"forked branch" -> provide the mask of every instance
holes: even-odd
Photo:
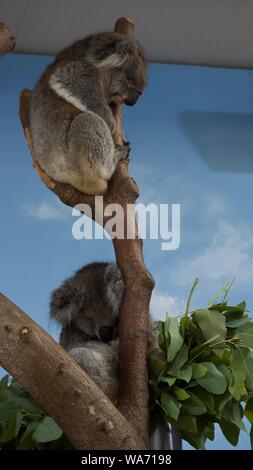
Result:
[[[120,204],[124,212],[124,239],[113,238],[117,264],[123,275],[125,286],[125,292],[120,311],[120,323],[119,327],[120,345],[120,382],[118,411],[114,408],[86,375],[77,366],[73,366],[72,362],[59,346],[53,345],[55,361],[62,365],[63,369],[67,368],[68,386],[73,388],[71,397],[71,408],[77,410],[74,401],[74,390],[81,390],[78,406],[82,406],[83,414],[75,417],[73,428],[78,424],[78,432],[73,430],[74,434],[81,434],[85,421],[88,416],[90,425],[90,434],[94,433],[92,440],[94,449],[94,444],[98,431],[87,411],[86,398],[88,404],[92,393],[100,416],[102,412],[101,405],[103,399],[105,405],[106,422],[112,422],[115,433],[111,430],[115,439],[111,441],[111,448],[115,448],[115,442],[123,448],[145,447],[148,440],[149,410],[148,377],[146,360],[147,355],[148,316],[150,299],[154,283],[153,279],[145,267],[142,250],[142,241],[138,236],[134,212],[127,212],[127,204],[134,204],[138,196],[138,189],[135,182],[128,174],[128,162],[119,162],[113,177],[110,182],[108,191],[104,197],[104,206],[113,203]],[[34,350],[39,351],[44,362],[48,365],[48,347],[43,351],[41,344],[45,333],[38,335],[38,327],[33,321],[33,327],[36,334],[32,333],[33,342],[26,342],[26,357],[22,359],[34,367],[27,380],[28,368],[25,364],[22,368],[18,360],[18,366],[14,368],[16,355],[20,355],[21,349],[16,330],[13,338],[13,346],[10,350],[10,342],[7,349],[12,354],[12,361],[7,361],[6,355],[3,363],[4,350],[0,348],[0,361],[45,407],[63,428],[66,433],[70,438],[71,429],[63,423],[59,411],[66,408],[67,404],[61,389],[57,401],[53,400],[49,406],[48,399],[53,397],[56,390],[52,381],[52,370],[48,371],[47,367],[43,367],[43,373],[38,369],[38,377],[35,371]],[[95,216],[95,197],[83,194],[71,186],[53,181],[41,168],[36,160],[32,142],[29,119],[29,113],[31,93],[28,89],[21,92],[20,107],[20,117],[32,156],[34,166],[44,184],[58,196],[62,202],[72,207],[78,204],[88,204],[92,210],[93,220]],[[132,22],[124,18],[120,18],[116,23],[115,30],[120,33],[131,35],[134,27]],[[116,123],[115,143],[122,143],[121,107],[117,106],[114,111]],[[6,307],[15,312],[20,324],[20,328],[24,327],[23,316],[16,306],[11,309],[7,299],[2,299],[0,305],[2,316]],[[97,448],[108,448],[109,442],[105,437],[104,443],[100,433]],[[127,224],[135,228],[133,237],[128,239],[126,235]],[[119,423],[123,424],[122,432],[117,443],[116,434],[120,434]],[[2,333],[3,337],[9,335],[4,326]],[[108,218],[104,217],[100,224],[105,225]],[[76,436],[71,436],[72,443],[77,443]],[[66,372],[61,381],[61,388],[66,377]],[[33,372],[37,378],[32,384]],[[10,327],[12,332],[13,325],[11,321]],[[116,419],[116,424],[111,418]],[[45,401],[45,393],[48,397]],[[54,368],[53,374],[57,373]]]
[[[4,296],[0,294],[0,364],[8,371],[25,387],[47,412],[51,416],[56,420],[70,440],[77,449],[138,449],[142,444],[127,421],[89,377],[51,337],[37,324],[14,304]]]

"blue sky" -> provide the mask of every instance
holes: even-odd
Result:
[[[253,166],[252,152],[253,144],[253,71],[216,69],[201,67],[149,64],[149,87],[137,106],[124,110],[124,128],[132,147],[130,171],[138,183],[143,203],[181,203],[181,245],[177,251],[161,251],[161,240],[146,240],[144,246],[146,264],[157,282],[152,299],[152,312],[155,317],[163,318],[165,311],[176,316],[183,308],[194,277],[199,276],[201,281],[192,303],[193,307],[205,306],[226,280],[236,278],[230,297],[232,303],[245,299],[252,312],[253,254],[252,206],[253,194],[252,178]],[[1,217],[0,246],[0,290],[56,338],[58,329],[48,319],[48,301],[50,292],[66,277],[87,262],[98,260],[114,260],[114,254],[110,240],[89,240],[77,241],[72,238],[73,219],[70,208],[64,206],[41,182],[32,167],[31,159],[18,117],[18,98],[20,90],[32,87],[46,65],[51,61],[50,57],[17,55],[2,57],[0,63],[0,141],[1,173],[0,193]],[[211,449],[231,448],[219,432],[215,441],[207,446]],[[248,435],[242,435],[238,449],[249,449]]]

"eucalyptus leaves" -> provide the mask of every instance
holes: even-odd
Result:
[[[199,280],[196,280],[189,296],[185,315],[178,318],[169,317],[163,322],[157,322],[159,333],[159,350],[149,355],[149,361],[151,392],[153,405],[159,407],[165,418],[180,430],[182,437],[197,449],[203,449],[207,439],[214,440],[214,424],[218,423],[227,440],[236,447],[240,431],[246,431],[243,417],[247,418],[251,425],[250,440],[253,448],[253,324],[246,312],[245,301],[233,307],[227,304],[227,295],[231,284],[226,284],[212,301],[206,309],[201,309],[190,312],[190,303],[193,291]],[[29,394],[14,380],[6,376],[0,382],[0,448],[13,449],[68,449],[72,447],[55,421],[45,413]],[[218,297],[224,293],[224,299],[217,304]]]
[[[206,309],[195,310],[189,313],[189,307],[192,293],[199,280],[196,279],[189,297],[185,315],[178,318],[166,317],[165,321],[157,322],[159,333],[159,343],[160,351],[150,354],[149,361],[151,391],[153,405],[159,407],[166,419],[180,430],[182,437],[197,449],[204,449],[207,438],[213,441],[215,432],[214,423],[218,423],[225,437],[232,445],[236,446],[240,431],[246,431],[245,425],[242,419],[245,415],[251,424],[250,441],[253,448],[253,324],[246,312],[246,303],[242,302],[234,307],[227,304],[227,295],[231,285],[227,283],[215,297]],[[219,296],[224,293],[224,298],[220,303],[216,303]]]
[[[28,393],[14,380],[6,376],[0,380],[0,449],[55,449],[68,449],[73,447],[67,440],[62,431],[53,419],[47,415]]]

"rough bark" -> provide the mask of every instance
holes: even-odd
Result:
[[[57,422],[77,449],[138,449],[142,445],[131,426],[123,416],[90,378],[48,334],[14,304],[4,296],[0,294],[0,361],[4,368],[8,371],[20,382]]]
[[[15,48],[15,39],[12,33],[9,29],[8,26],[3,23],[0,23],[0,56],[1,56],[11,51]]]
[[[148,377],[146,360],[147,354],[147,340],[149,304],[154,282],[152,277],[147,270],[144,263],[142,251],[142,240],[138,238],[138,234],[134,212],[127,210],[127,204],[134,204],[138,196],[138,189],[135,182],[128,174],[128,161],[123,161],[118,164],[114,175],[110,182],[108,191],[104,198],[104,206],[111,204],[120,204],[124,211],[122,222],[124,226],[124,235],[126,235],[126,220],[133,229],[134,233],[133,239],[123,238],[114,238],[113,241],[117,264],[123,274],[125,285],[125,295],[121,306],[119,331],[120,339],[120,372],[119,409],[140,438],[139,447],[147,444],[148,438],[149,411],[148,402]],[[45,174],[38,164],[33,148],[29,122],[30,90],[24,90],[21,95],[20,108],[20,117],[33,159],[33,164],[41,179],[60,199],[64,203],[72,207],[78,204],[88,204],[92,209],[92,216],[95,220],[95,199],[94,196],[85,195],[69,185],[58,183]],[[23,373],[19,374],[19,379],[34,396],[38,396],[38,387],[43,386],[43,394],[48,394],[51,384],[47,379],[46,385],[38,382],[36,388],[32,387],[32,374],[30,380],[26,380],[26,369]],[[133,28],[133,23],[121,17],[116,23],[115,30],[124,34],[132,34]],[[122,143],[121,107],[117,106],[114,110],[117,128],[115,135],[115,143]],[[66,401],[63,395],[56,405],[65,408]],[[109,221],[109,216],[103,216],[102,220],[96,220],[104,226]],[[55,403],[50,410],[52,416],[56,416]],[[15,358],[15,348],[13,348],[12,357]],[[79,423],[82,427],[82,420],[79,416]],[[10,363],[10,373],[14,372]],[[102,441],[99,444],[102,449],[104,445]],[[15,368],[16,374],[19,369]]]

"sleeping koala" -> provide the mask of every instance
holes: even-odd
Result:
[[[30,111],[30,120],[33,144],[37,160],[44,171],[52,178],[57,181],[70,184],[79,190],[87,194],[104,194],[118,162],[128,158],[130,148],[128,143],[114,146],[115,121],[112,109],[116,104],[134,105],[146,87],[146,61],[143,50],[135,39],[114,32],[95,34],[75,42],[57,55],[55,59],[46,69],[33,90]]]
[[[117,403],[118,377],[118,316],[124,288],[122,276],[120,270],[113,263],[92,263],[77,271],[74,276],[69,278],[58,288],[53,291],[51,295],[50,310],[51,316],[63,325],[60,336],[60,344],[80,366],[95,382],[113,402]],[[150,320],[149,340],[152,336],[155,325]]]

